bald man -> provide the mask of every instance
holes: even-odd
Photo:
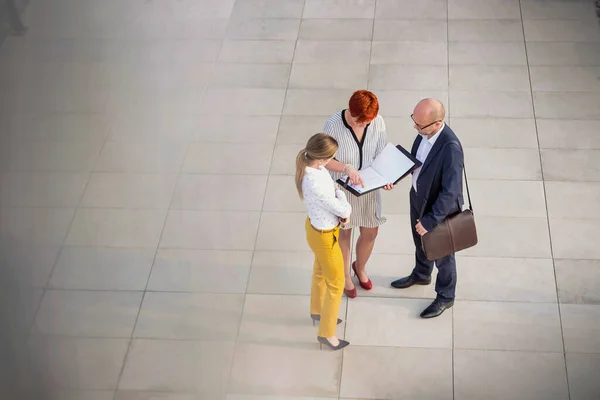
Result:
[[[413,173],[410,200],[411,228],[416,249],[415,254],[415,267],[410,275],[392,282],[392,286],[399,289],[407,288],[416,285],[430,285],[434,262],[428,260],[422,248],[421,237],[449,216],[461,211],[463,203],[462,182],[464,159],[461,143],[455,134],[445,123],[445,109],[440,101],[433,99],[424,99],[417,104],[411,117],[418,134],[413,144],[411,152],[423,165]],[[435,288],[437,294],[436,298],[421,314],[422,319],[437,317],[453,305],[457,278],[455,256],[451,255],[435,261],[438,272]]]

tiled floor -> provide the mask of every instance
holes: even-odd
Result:
[[[600,397],[600,32],[592,0],[32,0],[24,18],[29,28],[28,36],[8,38],[0,50],[1,135],[0,154],[0,227],[5,265],[15,266],[34,283],[29,310],[32,355],[47,375],[59,400],[308,400],[341,399],[472,400],[592,400]],[[447,104],[450,124],[463,141],[481,244],[458,256],[458,299],[454,308],[433,321],[417,317],[434,295],[433,286],[396,291],[388,283],[411,271],[413,247],[408,225],[407,181],[385,196],[386,225],[382,228],[368,269],[376,288],[342,304],[339,333],[353,344],[343,352],[320,351],[307,311],[312,258],[304,239],[304,211],[293,187],[294,156],[309,136],[321,129],[327,116],[345,107],[352,90],[368,87],[378,94],[390,141],[409,147],[415,135],[409,117],[417,100],[430,95]]]

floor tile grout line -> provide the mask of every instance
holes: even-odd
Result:
[[[148,289],[148,287],[156,260],[157,255],[160,249],[160,243],[162,239],[168,219],[170,210],[177,187],[190,147],[191,142],[189,140],[185,148],[184,156],[182,157],[175,185],[172,190],[169,206],[165,213],[161,231],[155,248],[153,258],[148,274],[138,310],[131,332],[127,349],[125,353],[120,371],[115,386],[113,400],[116,399],[117,394],[133,344],[134,339],[134,335],[139,319]],[[202,102],[206,101],[205,100],[208,88],[203,88]]]
[[[240,341],[240,337],[248,293],[248,286],[250,282],[256,247],[259,237],[264,207],[269,186],[269,182],[271,175],[271,169],[273,164],[273,160],[277,146],[277,138],[281,124],[281,120],[284,113],[291,76],[298,43],[300,30],[301,26],[302,16],[304,12],[306,0],[304,0],[295,38],[294,43],[294,49],[288,74],[287,81],[280,112],[277,116],[279,117],[277,132],[275,139],[272,144],[272,148],[266,185],[263,193],[263,197],[255,236],[253,249],[247,276],[245,290],[243,295],[244,299],[238,322],[238,327],[231,357],[228,376],[226,383],[226,394],[230,392],[230,388],[232,384],[235,359],[238,352]],[[228,25],[233,20],[229,19]],[[260,41],[260,39],[255,40]]]
[[[60,208],[74,209],[73,215],[69,223],[58,252],[55,258],[42,291],[42,293],[39,302],[35,308],[34,317],[28,330],[28,336],[30,338],[47,292],[49,289],[51,280],[57,265],[64,250],[67,245],[67,240],[75,220],[86,191],[91,180],[92,174],[99,162],[104,148],[111,134],[111,127],[107,124],[105,127],[106,133],[103,139],[92,168],[88,171],[83,172],[87,175],[86,181],[81,192],[76,207],[57,207]],[[102,112],[93,113],[96,115],[101,116],[106,119],[107,117],[108,100],[105,101]],[[60,114],[60,112],[54,112],[51,114]],[[85,114],[92,114],[91,111]]]
[[[539,130],[537,122],[535,102],[532,82],[531,77],[531,67],[529,63],[529,59],[527,47],[527,40],[525,32],[525,24],[523,19],[522,0],[519,0],[519,9],[521,20],[521,26],[523,34],[523,41],[525,49],[525,55],[527,63],[527,69],[528,75],[533,117],[535,127],[540,167],[544,197],[548,234],[550,255],[552,260],[556,293],[556,304],[559,320],[561,333],[564,362],[566,384],[566,388],[569,400],[571,399],[571,390],[569,382],[569,378],[567,358],[567,352],[565,344],[565,339],[559,292],[558,281],[556,270],[556,265],[552,240],[552,233],[548,208],[547,194],[541,150],[540,145]]]

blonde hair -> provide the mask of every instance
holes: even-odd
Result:
[[[324,133],[318,133],[310,137],[306,145],[298,154],[296,158],[296,165],[295,182],[298,193],[301,199],[303,199],[302,187],[302,183],[307,165],[317,160],[327,160],[333,158],[338,149],[338,143],[334,138]]]

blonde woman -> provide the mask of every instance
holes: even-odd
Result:
[[[349,343],[336,337],[336,326],[343,321],[337,318],[345,283],[344,260],[339,244],[340,225],[344,225],[349,222],[351,207],[344,193],[338,189],[325,167],[334,157],[338,149],[337,141],[329,135],[320,132],[309,139],[305,148],[299,152],[296,161],[296,171],[295,182],[300,198],[304,201],[308,214],[305,225],[307,241],[315,256],[311,289],[310,312],[313,323],[320,321],[317,339],[322,348],[324,344],[334,350],[345,348]]]

